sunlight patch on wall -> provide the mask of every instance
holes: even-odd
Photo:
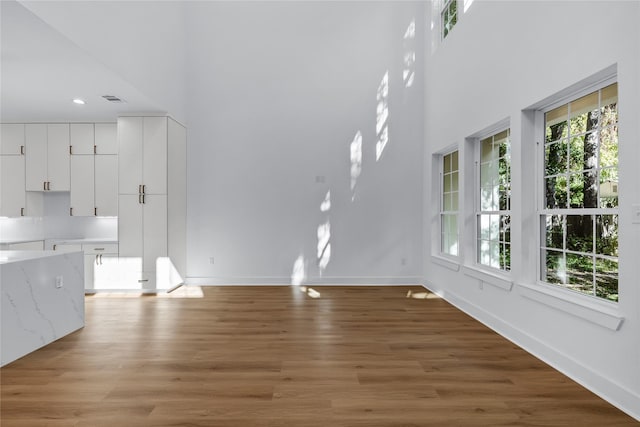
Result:
[[[331,238],[330,221],[328,217],[326,221],[320,224],[317,229],[317,258],[319,271],[319,275],[322,276],[322,274],[328,265],[331,257],[331,249],[330,236]],[[331,196],[330,191],[327,191],[324,199],[320,206],[321,212],[328,214],[331,207]]]
[[[300,254],[294,263],[293,268],[291,279],[291,284],[294,286],[298,286],[305,282],[307,277],[306,274],[306,267],[304,255]]]
[[[415,61],[416,57],[415,40],[415,34],[416,30],[415,25],[415,19],[410,22],[410,24],[405,32],[403,41],[404,51],[403,76],[404,88],[408,88],[413,85],[415,77]]]
[[[352,202],[355,198],[355,191],[357,180],[361,173],[362,167],[362,133],[358,131],[350,145],[351,177],[351,184]]]
[[[383,77],[377,91],[376,128],[377,141],[376,144],[376,161],[379,161],[386,146],[389,140],[388,129],[388,123],[389,111],[388,107],[389,87],[389,72],[387,71]]]

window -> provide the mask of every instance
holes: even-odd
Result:
[[[444,6],[441,12],[441,18],[442,38],[444,39],[455,25],[458,19],[457,0],[449,0],[444,3]]]
[[[459,178],[458,159],[458,151],[454,151],[450,153],[442,156],[442,181],[441,185],[442,191],[442,195],[440,212],[441,236],[441,249],[442,253],[455,256],[459,255],[458,220]]]
[[[510,130],[508,129],[481,140],[478,147],[479,169],[478,201],[476,209],[477,233],[477,263],[486,266],[506,271],[510,270],[510,257],[511,252],[510,239],[510,194],[511,190],[510,151]]]
[[[618,128],[617,83],[614,83],[545,112],[544,117],[545,142],[543,149],[543,204],[540,218],[541,228],[541,280],[547,283],[559,285],[575,291],[618,302]]]

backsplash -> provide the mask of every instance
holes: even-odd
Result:
[[[117,217],[82,217],[69,215],[70,192],[52,192],[44,194],[44,217],[4,218],[0,218],[0,241],[21,240],[78,239],[117,239]]]

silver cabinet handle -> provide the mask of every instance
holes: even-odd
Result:
[[[146,185],[143,184],[142,187],[142,194],[144,195],[146,192]]]
[[[147,282],[150,280],[146,279],[142,279],[137,281],[140,283],[145,282]]]
[[[142,192],[142,185],[139,185],[139,194],[142,194],[143,190]]]
[[[140,192],[139,197],[139,204],[142,204],[142,195]]]
[[[99,251],[103,251],[106,249],[104,248],[94,248],[94,250]]]

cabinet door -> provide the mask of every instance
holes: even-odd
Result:
[[[71,155],[75,155],[94,154],[94,124],[88,123],[84,123],[80,124],[70,124],[70,135]]]
[[[47,158],[48,182],[47,189],[53,191],[70,191],[70,160],[69,147],[70,143],[69,136],[69,124],[49,124],[47,127],[48,142],[47,147]]]
[[[118,229],[119,253],[121,257],[136,258],[140,260],[140,266],[142,266],[143,246],[143,206],[139,201],[139,195],[120,195],[118,199]]]
[[[23,154],[25,142],[25,128],[24,124],[0,124],[0,155],[14,155]]]
[[[118,216],[118,156],[114,155],[96,155],[94,159],[95,165],[95,207],[97,216]]]
[[[115,123],[95,123],[95,141],[96,149],[95,154],[118,154],[118,149],[117,126]]]
[[[25,170],[25,156],[17,155],[0,155],[0,216],[13,217],[17,217],[26,215]]]
[[[95,205],[94,200],[94,154],[89,155],[72,155],[70,160],[71,170],[70,201],[71,215],[76,216],[94,216],[94,209]]]
[[[93,276],[93,289],[135,289],[139,288],[139,274],[132,274],[133,277],[127,278],[126,274],[124,279],[121,277],[119,260],[117,254],[103,254],[98,256],[94,265]]]
[[[143,161],[143,182],[146,194],[167,194],[167,117],[144,117]]]
[[[143,119],[140,117],[119,117],[117,130],[118,134],[118,178],[119,194],[139,195],[139,186],[144,183],[142,178],[143,136]]]
[[[97,255],[84,255],[84,289],[89,290],[94,289],[94,280],[95,270],[98,266],[97,264],[99,256]]]
[[[43,124],[27,124],[25,127],[25,137],[26,153],[25,157],[26,175],[26,191],[45,191],[47,179],[47,125]]]
[[[166,195],[145,195],[144,198],[143,210],[144,214],[143,221],[143,233],[144,245],[143,270],[155,272],[158,258],[167,257],[167,199]]]

